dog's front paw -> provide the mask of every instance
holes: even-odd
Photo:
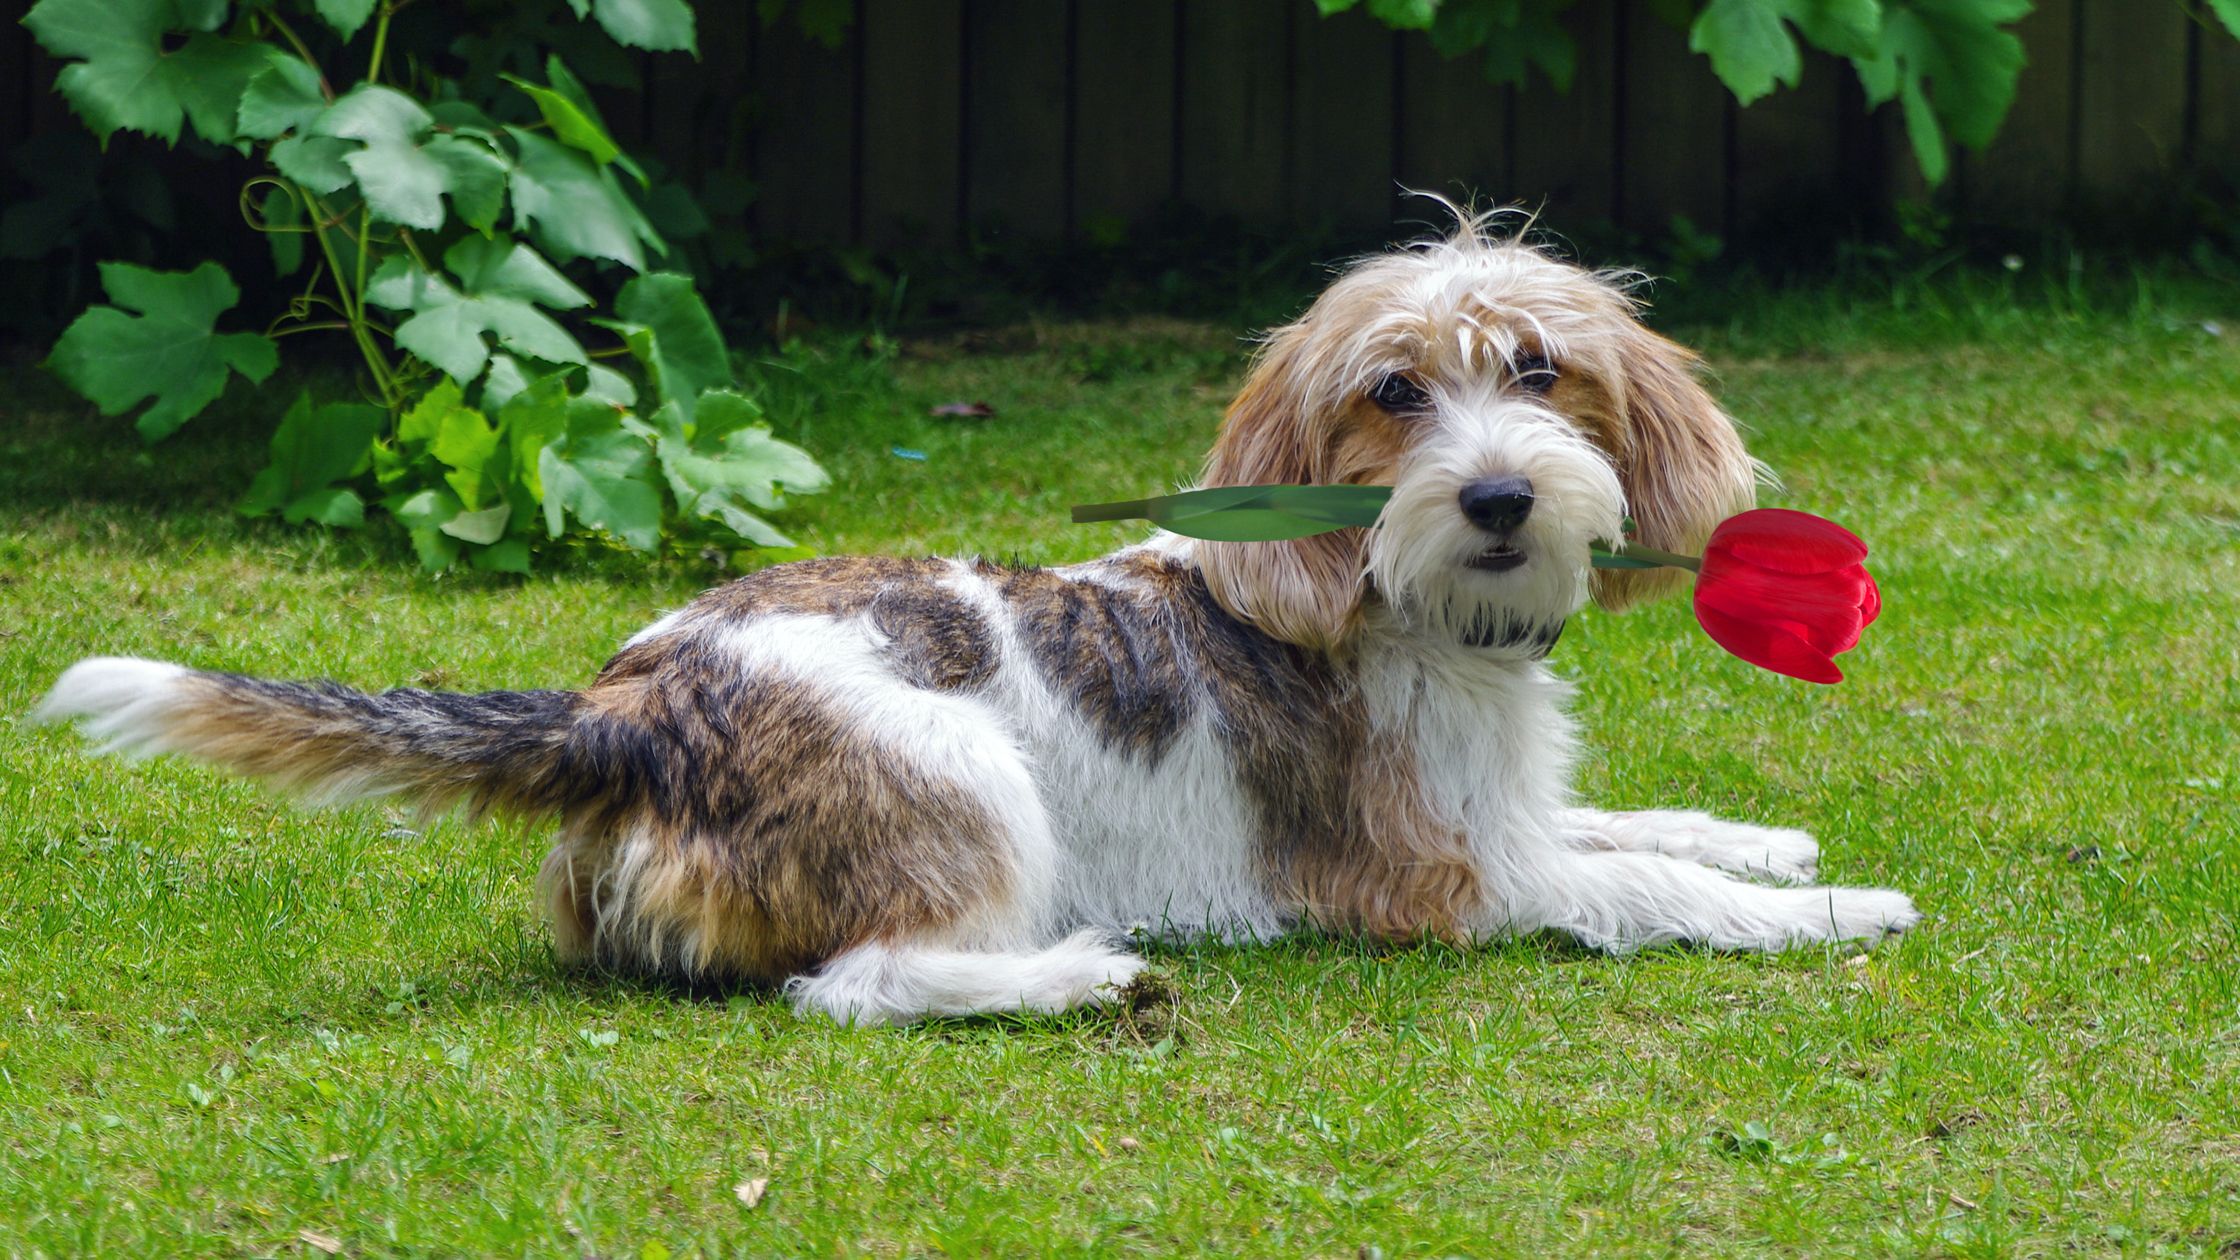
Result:
[[[1840,942],[1860,941],[1871,945],[1908,930],[1920,922],[1922,915],[1908,895],[1889,889],[1834,887],[1792,890],[1800,900],[1805,919],[1798,939],[1809,941]]]
[[[1808,883],[1817,875],[1820,847],[1812,836],[1800,830],[1767,828],[1728,823],[1729,833],[1720,842],[1714,864],[1740,873],[1790,882]]]

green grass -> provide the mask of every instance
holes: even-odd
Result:
[[[358,1254],[1022,1254],[2233,1254],[2240,1246],[2240,809],[2240,648],[2240,305],[2232,290],[2170,282],[2091,302],[1964,279],[1854,302],[1832,288],[1765,300],[1740,319],[1686,327],[1788,489],[1768,498],[1843,519],[1870,540],[1889,609],[1831,690],[1761,674],[1712,648],[1678,606],[1582,618],[1558,654],[1597,750],[1582,787],[1611,806],[1688,806],[1817,832],[1829,879],[1904,887],[1933,918],[1871,957],[1810,950],[1772,959],[1661,951],[1611,960],[1535,939],[1467,953],[1317,940],[1161,952],[1171,1002],[1127,1013],[862,1031],[802,1022],[763,995],[682,995],[558,970],[530,905],[538,834],[446,821],[417,834],[380,808],[305,815],[258,789],[174,761],[128,769],[17,717],[76,656],[121,651],[270,674],[473,688],[580,683],[617,641],[707,579],[688,565],[594,558],[530,581],[418,577],[401,545],[241,521],[228,511],[274,401],[239,395],[154,455],[26,372],[10,378],[0,444],[0,1072],[0,1250],[12,1254],[310,1254],[307,1230]],[[838,342],[759,368],[785,429],[827,457],[843,489],[788,518],[817,548],[1083,558],[1128,532],[1063,524],[1067,504],[1158,491],[1189,475],[1237,372],[1242,329],[1146,322],[1033,326],[911,344],[887,367]],[[992,421],[931,420],[931,403],[990,401]],[[732,1188],[768,1179],[752,1209]]]

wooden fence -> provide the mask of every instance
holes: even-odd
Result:
[[[1891,108],[1867,116],[1848,66],[1814,56],[1800,85],[1740,110],[1677,33],[1635,0],[1584,0],[1571,11],[1580,57],[1573,89],[1491,87],[1471,60],[1443,61],[1419,34],[1394,34],[1355,12],[1322,19],[1306,0],[856,0],[856,22],[837,50],[758,23],[747,0],[702,0],[700,58],[648,57],[643,95],[604,98],[616,128],[680,168],[745,167],[758,186],[754,226],[774,240],[948,244],[970,233],[1040,237],[1109,230],[1174,203],[1263,223],[1368,226],[1426,213],[1395,196],[1401,185],[1543,206],[1555,227],[1605,221],[1653,234],[1679,216],[1726,235],[1868,217],[1922,191]],[[2192,17],[2179,0],[2042,0],[2019,28],[2030,56],[2012,116],[1993,150],[1961,160],[1944,202],[1975,219],[2042,222],[2097,203],[2126,203],[2198,167],[2240,168],[2240,41]],[[0,138],[63,122],[45,91],[54,69],[12,23],[0,54]]]

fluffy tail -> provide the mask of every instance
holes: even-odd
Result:
[[[108,751],[137,758],[176,752],[281,786],[321,805],[393,793],[409,796],[426,809],[438,809],[464,801],[472,812],[543,813],[563,808],[581,787],[567,771],[570,736],[584,702],[576,692],[542,691],[459,694],[402,689],[367,695],[330,682],[277,682],[132,658],[90,658],[68,668],[33,715],[35,722],[75,720]]]

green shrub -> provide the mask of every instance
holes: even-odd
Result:
[[[280,339],[316,331],[348,336],[363,365],[363,398],[297,398],[273,434],[270,465],[254,477],[241,511],[338,528],[358,527],[372,507],[404,525],[425,567],[526,571],[539,541],[587,530],[643,551],[698,536],[767,548],[793,545],[766,517],[790,494],[821,490],[827,477],[809,454],[772,436],[755,399],[737,390],[723,337],[688,275],[653,269],[670,248],[644,208],[655,182],[613,139],[584,85],[556,53],[543,57],[543,83],[491,68],[501,57],[463,58],[461,75],[432,70],[437,59],[398,56],[389,38],[401,0],[41,0],[23,21],[51,54],[68,60],[56,87],[99,138],[128,128],[177,144],[184,134],[259,159],[265,169],[241,190],[245,218],[269,237],[278,272],[305,276],[300,293],[262,332],[217,330],[240,293],[218,262],[170,273],[112,261],[100,269],[109,304],[86,310],[56,344],[47,364],[109,416],[135,410],[143,437],[160,442],[220,396],[234,374],[261,383],[278,367]],[[682,0],[566,0],[568,11],[623,46],[654,51],[693,49],[693,12]],[[595,288],[608,276],[629,275],[604,308],[568,269]],[[524,45],[517,14],[510,44],[484,41],[519,63]],[[346,58],[365,68],[356,80],[337,69]]]

